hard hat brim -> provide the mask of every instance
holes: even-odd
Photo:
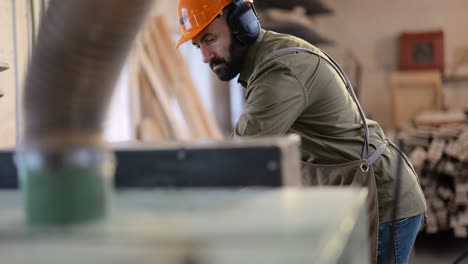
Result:
[[[198,26],[199,30],[195,30],[189,31],[184,32],[180,38],[176,45],[176,49],[177,48],[182,44],[192,39],[202,32],[216,17],[214,17],[214,18],[203,25]]]

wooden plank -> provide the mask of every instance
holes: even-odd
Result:
[[[130,103],[131,118],[130,123],[132,124],[132,128],[135,130],[135,134],[138,135],[140,129],[138,129],[142,119],[142,109],[140,92],[140,88],[139,84],[138,75],[140,68],[140,64],[138,60],[139,57],[137,48],[138,42],[135,42],[129,57],[128,63],[129,67],[129,75]]]
[[[164,111],[147,78],[143,73],[139,74],[141,94],[142,94],[141,100],[143,112],[143,118],[140,124],[140,128],[143,123],[144,119],[150,119],[154,121],[154,125],[158,131],[160,135],[159,139],[171,140],[176,139],[175,135],[175,131],[173,131],[168,119]]]
[[[165,85],[158,87],[158,89],[164,89],[165,93],[173,104],[176,103],[182,112],[184,120],[195,138],[222,138],[221,133],[215,121],[213,116],[211,121],[207,121],[209,113],[205,110],[189,76],[189,72],[186,67],[185,62],[175,48],[173,43],[170,41],[171,35],[165,26],[162,16],[155,16],[149,19],[145,30],[141,35],[139,39],[143,46],[142,54],[147,57],[153,73],[158,78],[160,83],[164,83]],[[209,122],[214,123],[210,125]]]
[[[173,84],[172,88],[186,119],[186,121],[196,137],[203,138],[210,137],[209,132],[204,124],[203,115],[204,113],[200,111],[197,106],[199,98],[194,97],[187,93],[187,84],[183,83],[183,77],[181,73],[181,64],[175,64],[175,55],[178,51],[173,47],[169,46],[173,44],[169,41],[170,35],[166,35],[164,31],[161,28],[160,17],[154,17],[154,26],[152,32],[153,40],[160,56],[162,65]],[[189,74],[188,70],[185,74]]]
[[[442,156],[445,148],[445,141],[438,139],[434,139],[431,144],[427,153],[427,158],[429,161],[432,167],[433,167],[438,163]]]
[[[164,73],[164,74],[170,83],[175,84],[177,81],[178,74],[177,72],[178,68],[174,67],[171,62],[173,54],[166,49],[166,44],[167,40],[165,39],[170,36],[164,36],[160,30],[157,22],[156,18],[153,18],[152,23],[149,25],[147,37],[144,42],[151,46],[153,51],[157,52],[158,56],[155,56],[155,61],[159,62]]]
[[[462,111],[452,112],[430,111],[426,112],[423,112],[415,117],[414,121],[416,125],[434,126],[438,126],[450,124],[464,124],[466,119],[465,115]]]
[[[150,118],[143,118],[140,124],[139,131],[139,136],[142,141],[157,141],[163,139],[164,137],[161,133],[161,131],[155,122]]]
[[[176,73],[178,73],[178,78],[176,78],[182,82],[180,87],[184,89],[183,95],[190,100],[187,102],[192,102],[196,110],[200,115],[203,124],[208,132],[210,137],[219,139],[223,137],[221,132],[218,126],[212,113],[208,112],[201,103],[202,102],[199,95],[196,90],[192,81],[190,77],[189,71],[185,62],[180,53],[176,50],[174,45],[172,41],[167,41],[166,46],[168,54],[172,54],[173,56],[170,61],[174,64],[173,65],[179,69]],[[167,36],[162,39],[171,39],[171,35],[167,25],[164,19],[165,18],[161,16],[156,18],[158,28],[161,32],[163,36]]]
[[[149,58],[154,70],[156,75],[162,80],[162,82],[167,84],[164,88],[169,87],[165,90],[171,97],[175,96],[174,89],[169,89],[174,85],[174,81],[169,74],[166,65],[163,65],[162,56],[161,54],[158,54],[158,48],[156,47],[152,37],[153,34],[150,28],[143,35],[142,44],[144,48],[145,53]]]
[[[139,60],[140,56],[147,56],[150,60],[152,68],[155,73],[160,79],[163,78],[160,72],[159,64],[154,62],[158,61],[156,50],[148,45],[148,31],[142,30],[136,40],[132,54],[132,61],[130,77],[131,77],[132,100],[133,124],[137,130],[137,134],[141,136],[141,126],[144,118],[153,118],[160,128],[164,139],[174,139],[174,135],[168,122],[164,112],[161,107],[151,85],[147,79],[141,71],[142,69]]]
[[[422,147],[418,147],[413,150],[409,156],[409,158],[411,161],[413,165],[418,171],[422,169],[424,162],[427,158],[427,153]]]
[[[406,72],[394,72],[391,76],[391,85],[393,109],[393,122],[396,129],[401,129],[412,123],[414,117],[421,112],[429,110],[442,110],[441,87],[441,73],[437,71],[410,71]]]
[[[162,88],[164,84],[154,75],[154,71],[148,58],[144,56],[142,52],[139,52],[140,56],[139,57],[142,68],[149,81],[154,92],[158,98],[162,108],[169,121],[172,131],[175,131],[176,139],[181,140],[190,140],[191,136],[187,132],[180,123],[180,121],[175,115],[174,110],[171,106],[170,98],[163,88]]]

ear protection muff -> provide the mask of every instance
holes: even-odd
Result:
[[[232,32],[232,33],[242,44],[247,45],[251,44],[256,41],[260,33],[260,25],[252,5],[252,10],[246,3],[245,5],[244,0],[233,0],[234,7],[229,16],[228,19]]]

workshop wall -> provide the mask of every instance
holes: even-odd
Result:
[[[398,69],[399,62],[398,57],[399,52],[398,37],[401,31],[413,31],[442,30],[444,34],[446,72],[450,74],[458,55],[468,52],[468,35],[465,27],[468,23],[467,11],[468,13],[468,1],[462,0],[441,1],[437,0],[419,0],[415,1],[397,0],[390,1],[378,0],[329,0],[324,2],[329,3],[335,12],[331,15],[318,17],[314,22],[315,29],[335,42],[335,46],[327,46],[321,47],[337,59],[339,63],[345,63],[342,58],[344,53],[350,50],[357,55],[363,66],[362,85],[360,99],[366,112],[388,129],[392,128],[390,82],[390,76],[392,72]],[[463,84],[444,83],[445,106],[449,108],[453,107],[460,108],[464,107],[468,108],[468,81]]]
[[[337,59],[340,64],[346,64],[346,56],[350,51],[358,56],[359,61],[363,67],[360,94],[360,100],[366,112],[388,129],[392,128],[390,81],[390,74],[398,68],[398,36],[401,31],[444,30],[446,73],[450,73],[457,58],[468,51],[468,35],[464,26],[468,24],[468,1],[462,0],[441,1],[437,0],[418,0],[412,1],[396,0],[392,1],[374,0],[322,0],[333,9],[333,14],[313,17],[314,30],[332,40],[336,44],[321,47]],[[16,130],[15,125],[17,89],[21,91],[31,41],[28,8],[28,1],[5,0],[0,2],[0,61],[8,63],[11,69],[0,73],[0,84],[5,96],[0,99],[0,148],[14,147]],[[444,82],[445,106],[449,108],[468,108],[468,81],[462,82]],[[167,21],[176,35],[179,30],[176,15],[176,1],[163,0],[156,3],[167,16]],[[194,76],[207,76],[208,67],[202,64],[197,56],[187,56]],[[206,84],[209,80],[198,80],[194,79],[208,108],[212,108],[209,97],[210,89]],[[120,128],[111,130],[127,131],[125,135],[106,136],[112,140],[134,138],[130,130],[125,130],[120,122]],[[233,109],[239,109],[243,97],[238,95],[232,104]],[[127,91],[123,91],[124,95],[115,97],[121,102],[128,103]],[[182,53],[192,52],[192,47],[181,48]],[[128,112],[128,109],[115,109],[110,112]],[[233,120],[237,119],[238,111],[233,112]],[[468,75],[468,69],[464,69],[464,75]],[[113,103],[113,108],[121,104]],[[112,116],[122,117],[121,113]],[[195,71],[203,71],[201,74]]]
[[[458,58],[464,54],[468,54],[468,35],[464,26],[468,24],[468,1],[462,0],[441,1],[437,0],[416,0],[412,1],[398,0],[391,1],[377,0],[321,0],[333,10],[332,14],[312,17],[312,28],[335,43],[331,45],[319,46],[331,55],[343,66],[347,66],[349,54],[354,54],[362,65],[361,85],[359,98],[367,114],[382,124],[385,129],[393,129],[392,117],[390,77],[392,73],[398,69],[399,44],[398,39],[399,34],[404,31],[419,31],[442,30],[444,34],[445,74],[452,74],[453,67]],[[468,81],[443,82],[444,106],[449,109],[459,109],[468,108],[468,85]],[[176,1],[163,1],[162,7],[166,10],[168,21],[175,32],[177,32],[176,7]],[[468,77],[468,67],[464,67],[462,72],[457,73]],[[194,68],[200,71],[205,70],[203,66]],[[242,102],[235,101],[233,107]],[[198,61],[189,63],[198,65]]]
[[[4,94],[0,99],[0,148],[9,148],[15,146],[16,134],[16,103],[17,91],[20,91],[24,80],[24,76],[30,44],[29,34],[30,26],[27,22],[30,21],[26,1],[2,0],[0,3],[0,61],[9,64],[9,69],[0,73],[0,84]]]

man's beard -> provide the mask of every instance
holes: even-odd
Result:
[[[211,68],[221,81],[230,81],[240,73],[242,65],[243,65],[248,47],[241,44],[235,37],[231,37],[231,44],[229,50],[231,58],[229,62],[224,59],[220,58],[213,58],[209,64]],[[215,71],[214,67],[220,65]]]

